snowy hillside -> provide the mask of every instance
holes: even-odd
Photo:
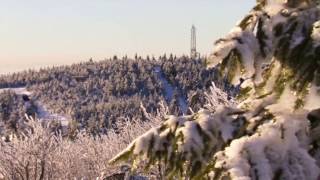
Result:
[[[216,71],[212,69],[206,69],[205,59],[191,59],[185,56],[177,57],[170,55],[168,59],[165,55],[158,59],[152,58],[154,60],[141,58],[131,59],[124,57],[121,59],[108,59],[101,61],[90,61],[71,65],[48,68],[37,71],[31,70],[5,75],[0,75],[0,88],[19,87],[27,87],[32,93],[32,99],[40,109],[40,119],[59,119],[61,115],[67,119],[72,119],[77,127],[93,134],[104,133],[114,128],[117,122],[122,121],[127,118],[132,119],[139,119],[145,121],[145,117],[140,107],[141,103],[146,107],[146,111],[155,115],[158,109],[160,108],[159,103],[163,101],[169,108],[169,113],[181,115],[190,113],[189,107],[196,112],[206,99],[197,97],[203,96],[213,82],[217,81]],[[14,100],[10,100],[10,98],[2,97],[7,100],[3,103],[4,110],[0,110],[0,115],[4,114],[0,121],[4,120],[17,121],[22,117],[23,108],[13,107]],[[13,91],[19,94],[27,94],[20,88],[12,88]],[[15,110],[20,111],[16,117],[12,115]],[[195,94],[194,98],[189,102],[189,97]],[[41,113],[43,110],[50,113]],[[162,71],[156,72],[157,68]],[[0,90],[0,101],[2,100]]]
[[[36,114],[36,118],[41,121],[51,121],[56,120],[61,122],[62,126],[67,126],[71,117],[67,118],[66,115],[57,114],[52,112],[48,110],[44,104],[40,102],[35,102],[36,108],[37,109]],[[0,94],[6,91],[10,91],[16,93],[14,94],[22,96],[25,95],[31,97],[33,93],[30,91],[28,91],[26,87],[21,87],[19,88],[6,88],[0,89]],[[25,106],[28,106],[28,102],[27,103],[26,101]]]

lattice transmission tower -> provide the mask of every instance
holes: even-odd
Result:
[[[193,24],[191,30],[191,50],[190,57],[193,58],[198,58],[199,54],[197,51],[196,44],[196,28]]]

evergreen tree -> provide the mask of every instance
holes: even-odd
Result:
[[[208,66],[218,68],[220,76],[235,87],[239,84],[239,80],[242,79],[241,88],[237,96],[238,105],[214,106],[220,96],[211,95],[211,101],[200,111],[190,116],[168,116],[160,127],[152,129],[132,142],[127,148],[109,162],[113,163],[123,160],[129,160],[133,163],[133,167],[140,165],[148,169],[153,166],[161,166],[166,179],[309,179],[316,180],[319,176],[319,160],[320,154],[319,143],[320,119],[319,115],[320,98],[320,11],[317,6],[318,1],[312,0],[258,0],[257,4],[243,20],[224,38],[217,41],[213,53],[208,62]]]
[[[173,54],[171,52],[169,59],[170,61],[174,60]]]

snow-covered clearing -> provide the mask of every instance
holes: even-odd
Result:
[[[165,75],[162,70],[161,67],[157,66],[154,69],[154,71],[157,75],[161,82],[163,83],[165,92],[165,97],[168,103],[172,101],[175,88],[169,83],[165,76]],[[186,113],[188,110],[188,105],[187,101],[184,97],[179,94],[178,101],[180,108],[182,112],[182,113],[186,114]]]
[[[64,115],[53,113],[49,110],[47,109],[45,105],[40,102],[35,102],[35,103],[37,107],[37,119],[39,119],[41,121],[48,121],[57,120],[61,122],[62,126],[67,126],[69,122],[70,117],[68,119],[66,115]],[[1,93],[5,91],[12,91],[18,95],[25,95],[30,96],[33,94],[32,92],[27,90],[26,87],[21,87],[17,88],[6,88],[0,89],[0,93]]]
[[[37,115],[38,119],[42,121],[51,121],[56,120],[60,121],[62,126],[68,126],[69,120],[71,118],[68,118],[64,115],[53,113],[48,110],[44,105],[38,102],[36,104],[38,108]]]
[[[32,92],[28,91],[25,87],[22,87],[18,88],[6,88],[0,89],[0,93],[4,92],[5,91],[9,91],[9,90],[14,92],[18,95],[28,95],[28,96],[32,95]]]

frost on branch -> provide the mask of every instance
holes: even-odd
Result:
[[[161,126],[151,130],[131,143],[129,147],[115,157],[111,162],[117,162],[121,160],[129,160],[135,165],[143,165],[147,168],[158,164],[165,169],[164,174],[167,178],[173,178],[186,177],[192,179],[202,178],[215,179],[317,179],[320,171],[318,167],[320,160],[319,138],[320,120],[319,110],[320,103],[320,11],[317,6],[318,1],[304,0],[261,0],[243,20],[224,38],[218,40],[211,56],[209,66],[218,68],[223,80],[234,85],[238,84],[240,79],[244,80],[237,97],[238,105],[227,103],[220,107],[204,105],[204,109],[192,115],[179,117],[169,116]],[[218,102],[219,94],[211,95],[209,102]]]
[[[278,116],[277,118],[258,127],[258,128],[254,134],[250,136],[244,136],[231,142],[230,146],[226,147],[225,150],[220,152],[215,155],[215,168],[214,175],[220,177],[228,177],[232,179],[303,179],[315,179],[319,173],[319,169],[315,164],[315,160],[311,158],[307,151],[307,144],[302,144],[306,139],[306,135],[303,129],[306,129],[308,124],[306,120],[301,120],[305,117],[291,116]]]
[[[241,110],[230,107],[226,107],[223,105],[232,105],[227,101],[227,94],[216,88],[214,84],[211,88],[212,92],[207,94],[209,102],[207,105],[208,109],[212,109],[216,107],[214,115],[210,110],[200,110],[199,112],[189,116],[178,117],[174,116],[167,116],[164,123],[159,127],[150,130],[142,136],[132,142],[126,149],[111,160],[110,162],[115,162],[124,159],[132,158],[134,165],[144,162],[147,168],[151,165],[162,162],[165,164],[165,173],[170,177],[176,177],[178,173],[181,176],[188,176],[192,177],[200,173],[197,171],[203,169],[214,153],[222,149],[229,140],[233,138],[236,134],[240,133],[239,129],[241,120],[236,121],[235,115],[243,113]],[[222,95],[219,97],[212,95]]]

